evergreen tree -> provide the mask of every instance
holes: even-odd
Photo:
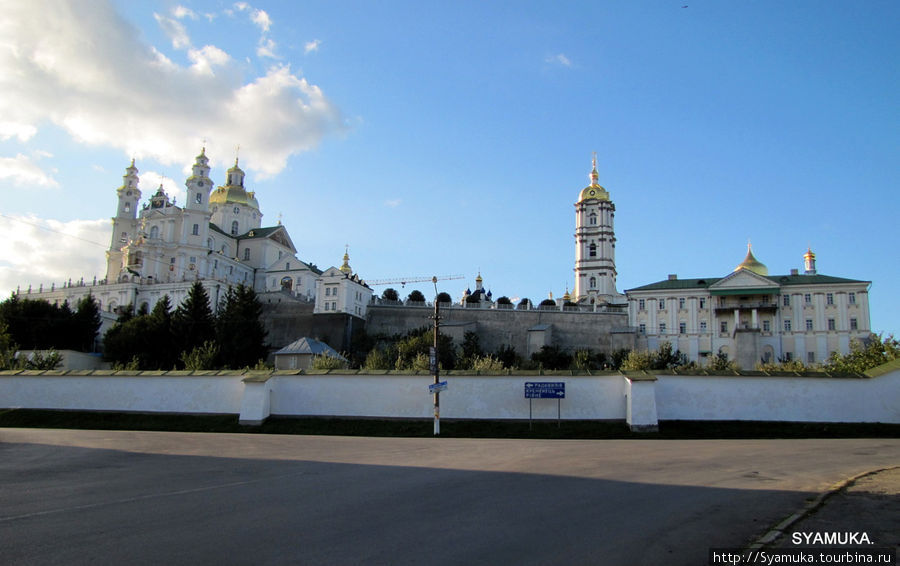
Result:
[[[90,293],[79,301],[73,317],[75,334],[77,338],[76,349],[85,352],[89,352],[94,351],[94,346],[101,324],[100,308],[95,298]]]
[[[209,304],[209,297],[202,283],[197,281],[191,287],[185,299],[175,311],[172,317],[172,326],[176,348],[179,352],[179,357],[183,353],[190,353],[196,348],[202,347],[206,341],[212,341],[215,337],[215,320]]]
[[[266,358],[268,350],[265,340],[267,333],[261,320],[262,306],[252,288],[241,285],[229,288],[226,293],[215,324],[217,341],[220,348],[222,365],[227,368],[238,369],[255,365]]]

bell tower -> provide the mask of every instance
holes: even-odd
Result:
[[[138,236],[137,208],[141,197],[141,192],[138,187],[139,183],[138,171],[133,158],[131,163],[126,169],[122,184],[117,190],[117,209],[116,214],[112,219],[113,226],[110,244],[107,254],[107,280],[111,281],[115,279],[122,267],[122,248]]]
[[[615,206],[609,197],[609,193],[598,182],[597,160],[595,152],[593,157],[590,184],[582,190],[575,205],[576,213],[575,242],[575,276],[574,301],[596,305],[626,303],[625,297],[616,291],[615,243],[614,222]]]
[[[209,160],[205,154],[205,146],[199,155],[195,158],[195,162],[192,167],[192,174],[185,182],[187,193],[187,201],[185,205],[185,210],[205,212],[209,211],[209,193],[213,190],[214,186],[209,177],[210,168],[209,165]]]

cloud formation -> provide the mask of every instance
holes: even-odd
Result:
[[[565,67],[571,68],[573,65],[570,59],[563,53],[552,55],[545,58],[545,62],[548,63]]]
[[[242,166],[263,176],[274,176],[284,169],[289,156],[314,148],[324,137],[346,128],[341,112],[318,87],[292,71],[289,64],[272,65],[260,76],[244,79],[241,74],[247,71],[225,49],[212,45],[193,47],[186,24],[196,21],[193,12],[179,5],[168,15],[155,16],[174,48],[185,52],[189,66],[172,61],[154,47],[140,41],[142,35],[106,2],[36,0],[8,4],[0,26],[0,112],[0,137],[27,140],[48,125],[62,128],[79,143],[119,148],[129,157],[154,158],[167,165],[182,162],[204,143],[214,166],[227,165],[235,146],[241,145]],[[262,33],[257,53],[264,57],[275,57],[275,42],[266,36],[273,23],[267,13],[240,2],[235,9],[246,13]]]
[[[26,187],[57,187],[59,183],[37,165],[32,159],[27,156],[20,153],[11,158],[0,157],[0,180],[5,179],[11,180],[14,185]]]
[[[0,214],[0,237],[5,243],[5,250],[0,259],[0,292],[9,293],[19,286],[24,293],[30,284],[36,292],[42,283],[46,289],[53,283],[58,287],[69,278],[76,280],[82,277],[89,283],[95,275],[99,280],[105,276],[106,269],[104,251],[108,246],[111,233],[111,225],[108,219],[86,220],[63,222],[42,219],[32,216],[9,216]]]

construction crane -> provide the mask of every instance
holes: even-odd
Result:
[[[370,280],[366,280],[365,283],[370,286],[379,286],[383,285],[400,284],[403,288],[407,283],[426,282],[434,282],[442,280],[451,280],[464,279],[465,275],[457,274],[455,275],[450,275],[430,277],[415,277],[399,278]]]

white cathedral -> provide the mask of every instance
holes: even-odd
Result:
[[[262,227],[263,216],[255,192],[245,189],[245,175],[237,163],[227,171],[225,183],[218,187],[210,177],[209,161],[204,148],[195,159],[191,174],[185,181],[187,202],[179,207],[160,187],[142,207],[137,166],[133,162],[126,169],[122,185],[116,189],[117,205],[107,257],[106,278],[98,283],[69,282],[60,287],[40,288],[35,297],[59,304],[67,300],[71,305],[91,292],[109,319],[123,308],[151,310],[162,297],[168,295],[174,307],[181,304],[194,281],[201,281],[209,294],[212,308],[216,308],[229,286],[241,284],[251,287],[258,293],[286,292],[297,299],[315,303],[314,313],[345,312],[363,319],[373,291],[351,270],[347,253],[341,267],[333,267],[323,271],[297,258],[297,251],[286,228],[279,221],[275,226]]]

